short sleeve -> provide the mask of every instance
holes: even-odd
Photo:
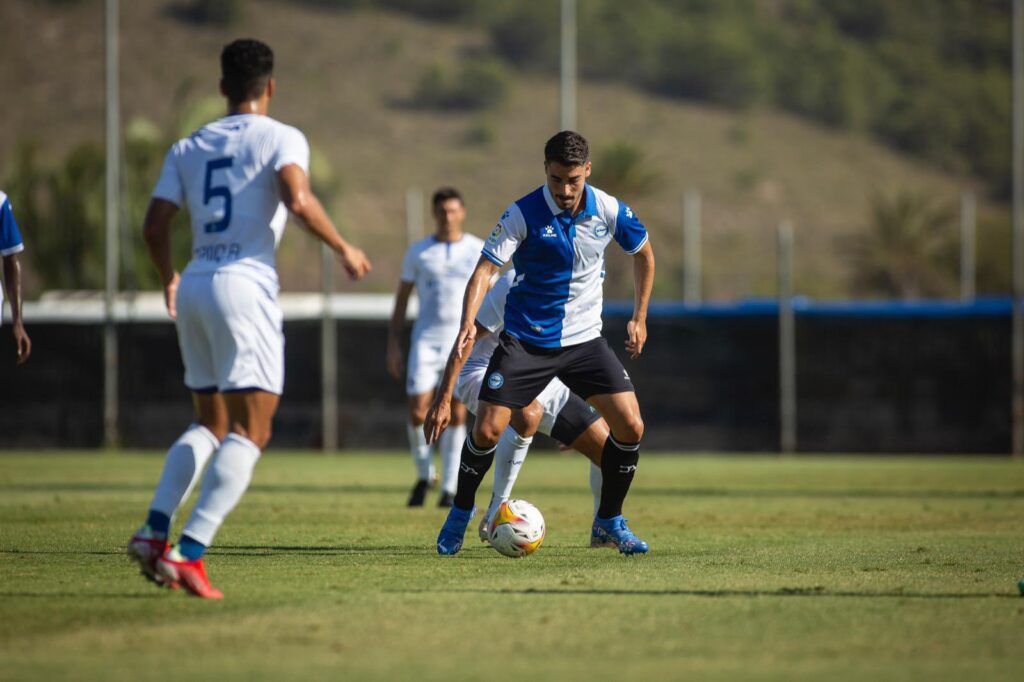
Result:
[[[519,207],[513,203],[503,214],[486,240],[482,251],[482,255],[496,265],[500,267],[504,266],[512,256],[526,235],[526,224]]]
[[[152,198],[163,199],[168,201],[180,207],[184,204],[184,190],[175,159],[175,147],[172,147],[166,155],[159,178],[152,194]]]
[[[273,161],[274,172],[279,171],[286,166],[292,164],[297,165],[308,174],[310,161],[310,147],[304,134],[297,129],[289,126],[282,126],[279,133]]]
[[[0,207],[0,256],[9,256],[24,250],[24,246],[20,232],[11,207],[10,201],[4,198]]]
[[[476,317],[476,322],[493,333],[503,326],[505,302],[515,274],[514,270],[510,270],[500,277],[484,298]]]
[[[407,250],[403,258],[401,269],[401,281],[408,283],[413,283],[416,281],[418,272],[418,249],[411,245]]]
[[[614,237],[617,243],[629,254],[636,254],[648,240],[648,234],[646,228],[639,220],[631,208],[625,203],[620,201],[615,226]]]

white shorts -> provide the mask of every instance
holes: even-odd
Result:
[[[412,396],[434,391],[440,382],[451,350],[459,329],[455,329],[453,333],[442,336],[432,334],[429,339],[418,338],[412,338],[407,364],[407,376],[406,387],[407,395]]]
[[[281,395],[284,383],[284,351],[283,314],[278,304],[276,290],[247,276],[229,272],[190,274],[182,277],[177,294],[177,330],[185,371],[185,386],[194,391],[203,392],[257,389]]]
[[[560,412],[570,399],[571,393],[570,389],[557,378],[553,378],[536,398],[543,408],[543,415],[538,430],[546,435],[550,435]],[[478,397],[487,369],[486,365],[472,365],[467,364],[459,375],[454,392],[455,397],[466,406],[469,412],[476,415],[479,403]]]

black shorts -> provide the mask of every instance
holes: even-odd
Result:
[[[530,404],[553,378],[557,377],[573,392],[585,400],[594,395],[633,392],[634,388],[624,368],[603,337],[572,346],[548,349],[535,347],[524,343],[503,331],[499,338],[499,344],[492,356],[479,395],[480,400],[518,409]]]
[[[568,401],[558,413],[550,434],[550,436],[564,445],[569,446],[595,422],[602,417],[595,409],[574,393],[570,393]]]

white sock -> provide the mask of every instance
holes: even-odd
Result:
[[[439,440],[439,448],[441,456],[441,490],[454,495],[457,489],[459,468],[461,457],[461,452],[467,433],[465,424],[446,427]]]
[[[214,434],[202,425],[192,424],[168,450],[162,472],[150,508],[172,518],[191,493],[200,478],[207,463],[220,444]]]
[[[245,437],[232,433],[227,436],[215,454],[205,477],[199,500],[183,530],[184,534],[207,546],[211,544],[221,524],[238,503],[250,483],[256,463],[261,453],[258,447]]]
[[[409,441],[412,458],[417,471],[418,480],[431,480],[434,474],[431,456],[431,448],[427,443],[422,426],[414,426],[411,422],[407,422],[407,433]]]
[[[596,518],[600,502],[603,479],[601,468],[591,462],[590,467],[589,482],[593,497],[594,507],[594,515]]]
[[[503,433],[499,440],[495,454],[494,465],[493,495],[485,518],[489,520],[496,512],[501,503],[508,500],[533,438],[523,438],[513,429],[509,426]]]

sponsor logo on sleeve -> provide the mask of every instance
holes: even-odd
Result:
[[[631,208],[627,205],[624,208],[624,212],[626,216],[629,220],[634,218],[634,214]]]
[[[490,242],[494,242],[499,239],[503,232],[503,225],[499,222],[494,228],[490,234],[488,240]]]

